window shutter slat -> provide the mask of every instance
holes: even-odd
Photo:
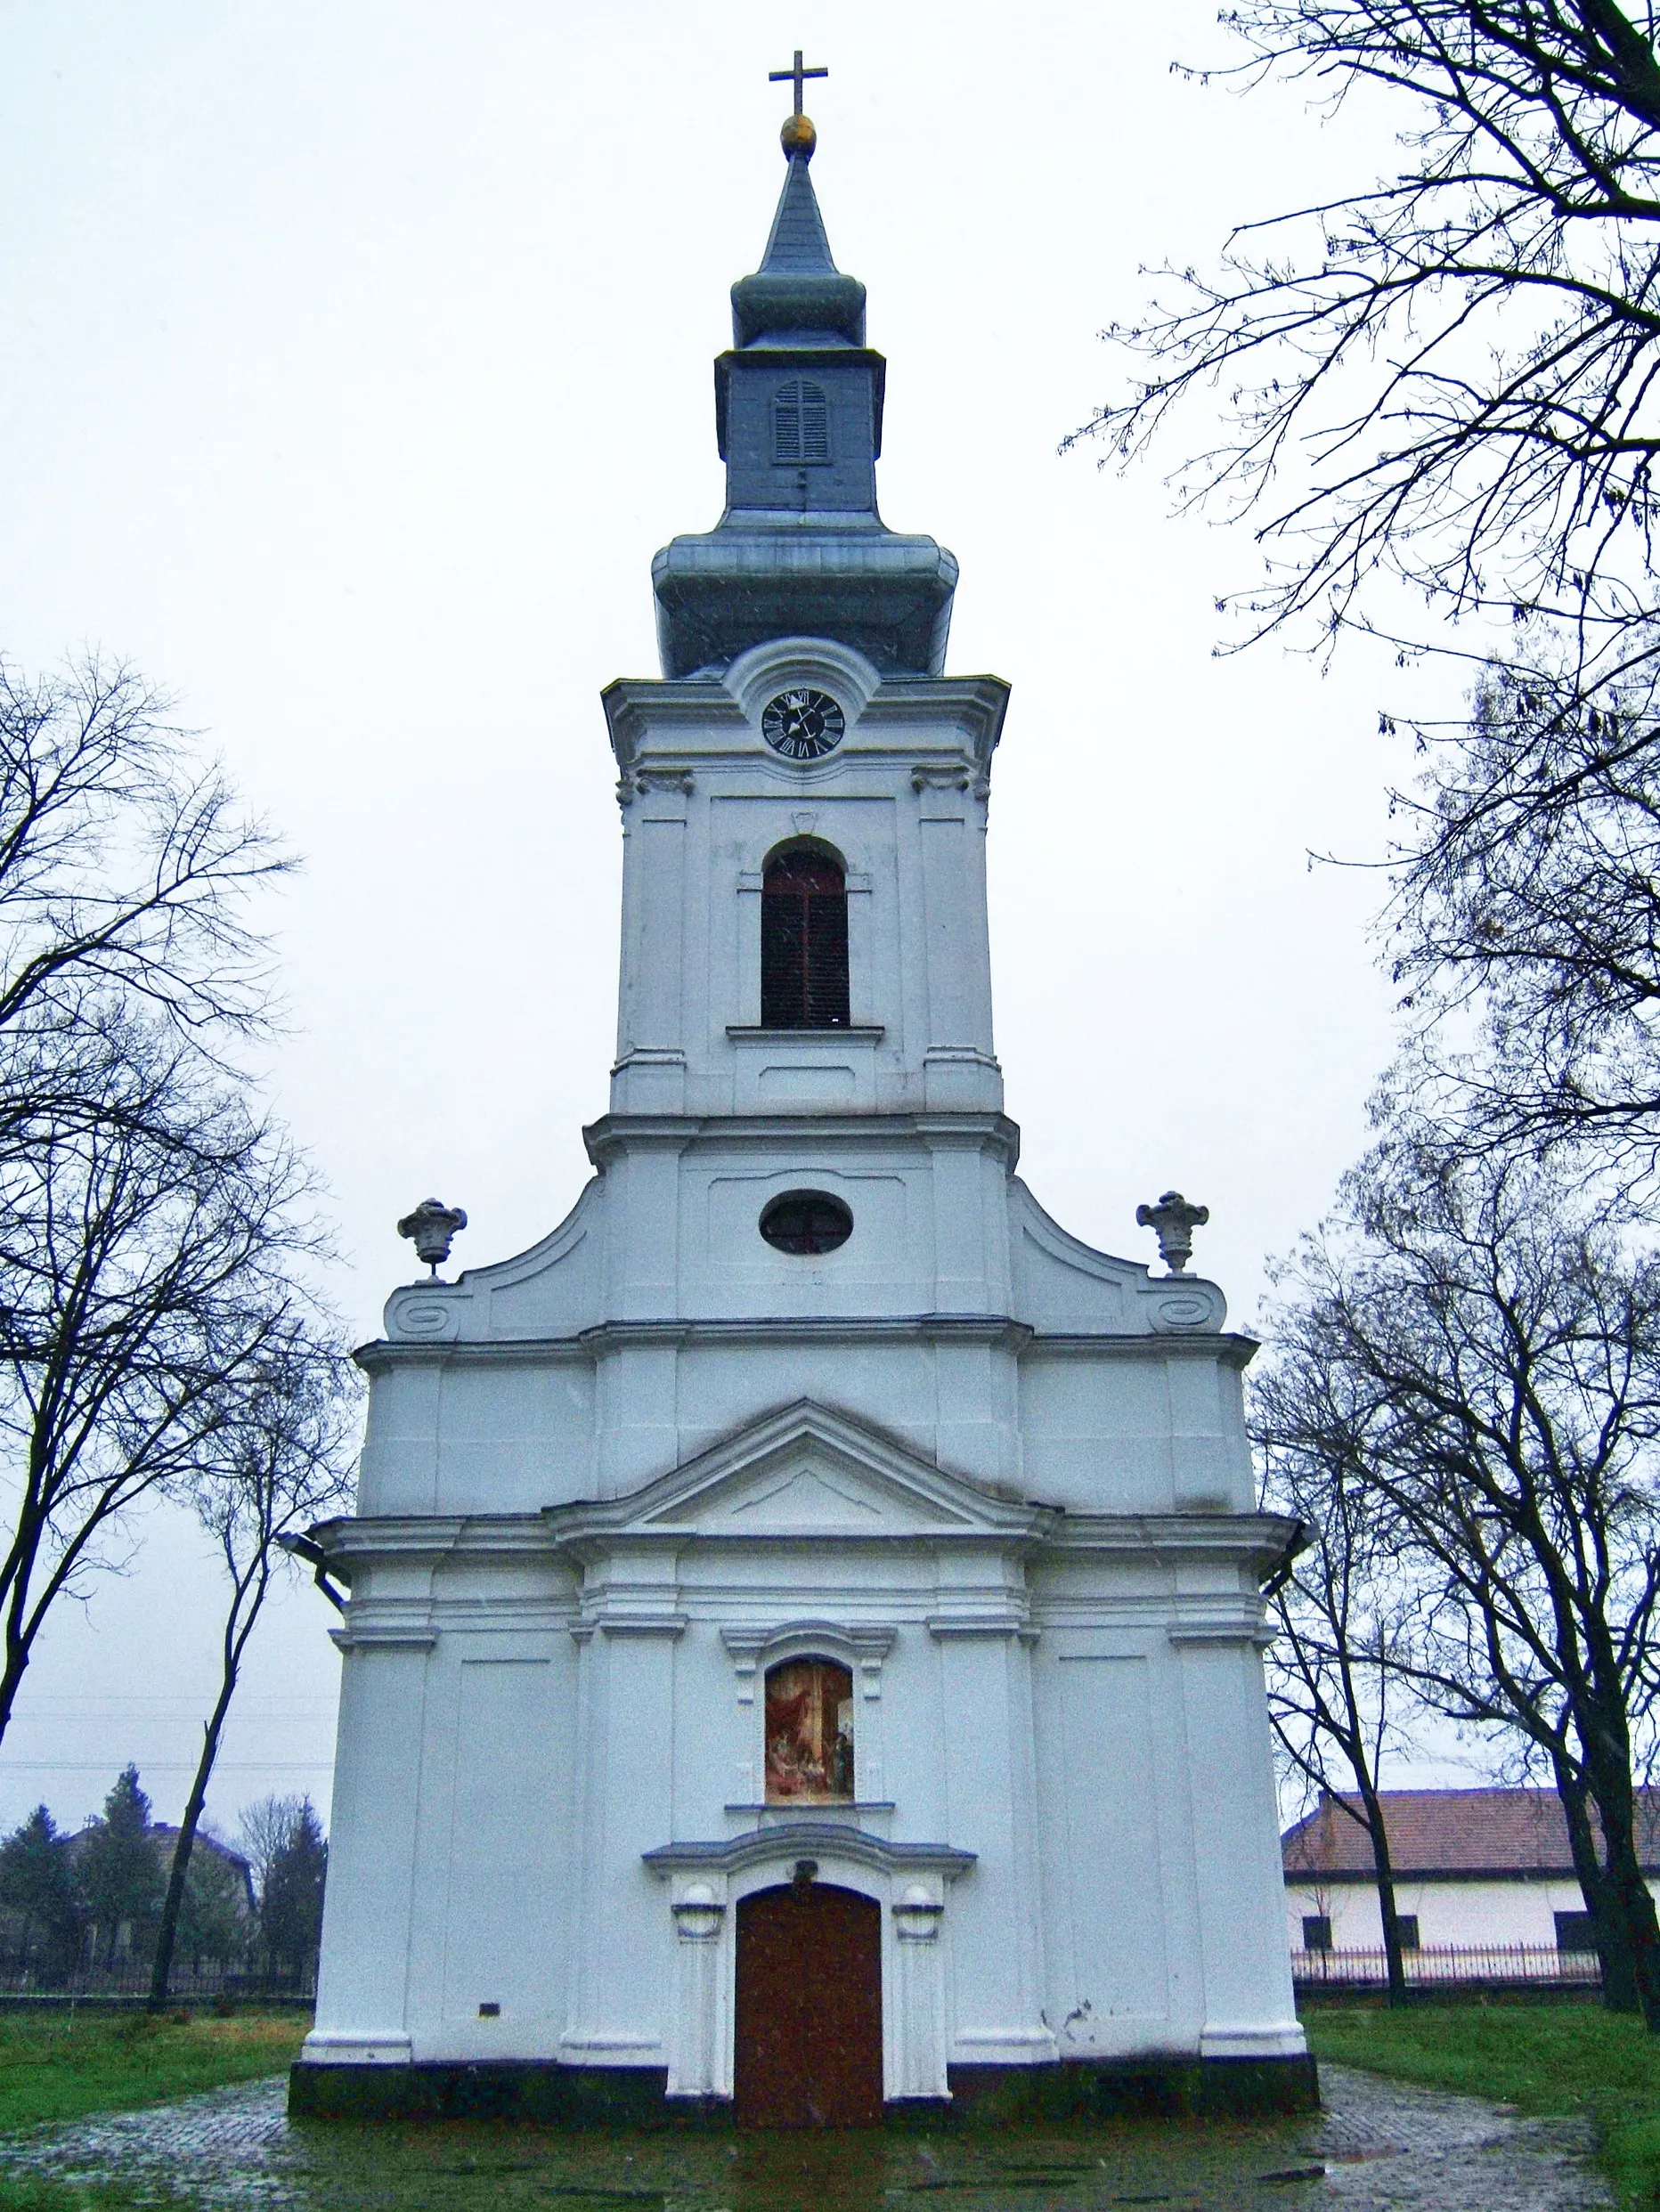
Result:
[[[807,462],[826,462],[830,457],[826,396],[823,386],[807,381],[802,385],[800,443],[801,458]]]
[[[772,459],[777,464],[823,464],[831,460],[826,388],[815,382],[796,378],[777,387],[772,402]]]

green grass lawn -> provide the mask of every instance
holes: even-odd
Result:
[[[1651,2212],[1660,2205],[1660,2037],[1648,2036],[1635,2017],[1608,2013],[1595,2005],[1511,2005],[1414,2006],[1404,2010],[1310,2008],[1304,2023],[1316,2057],[1509,2103],[1533,2116],[1589,2115],[1599,2132],[1605,2168],[1626,2204]]]
[[[156,2018],[142,2013],[107,2014],[57,2012],[37,2014],[0,2014],[0,2133],[165,2102],[183,2094],[283,2071],[295,2056],[309,2023],[303,2013]],[[0,2212],[112,2212],[140,2200],[124,2187],[94,2188],[0,2178]]]
[[[284,2071],[296,2056],[309,2023],[303,2013],[175,2017],[126,2013],[112,2016],[56,2012],[40,2015],[0,2014],[0,2132],[12,2132],[45,2122],[67,2120],[105,2110],[129,2110],[208,2088]]]

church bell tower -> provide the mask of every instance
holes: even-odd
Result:
[[[1261,1667],[1262,1585],[1296,1532],[1255,1509],[1239,1382],[1253,1346],[1225,1331],[1222,1294],[1184,1267],[1195,1208],[1162,1206],[1169,1273],[1096,1251],[1058,1227],[1021,1184],[993,1044],[984,855],[989,789],[1008,690],[999,679],[944,672],[956,563],[933,539],[890,531],[876,506],[886,364],[867,341],[865,288],[835,267],[816,198],[798,53],[784,186],[759,269],[732,287],[732,345],[715,362],[715,425],[728,496],[712,530],[676,538],[652,563],[662,673],[604,690],[625,848],[618,1032],[607,1112],[585,1133],[595,1175],[565,1223],[518,1256],[395,1292],[377,1344],[357,1513],[315,1533],[349,1588],[330,1883],[318,2019],[293,2085],[298,2110],[460,2110],[483,2079],[515,2110],[574,2121],[697,2111],[768,2126],[867,2123],[909,2106],[1109,2110],[1118,2085],[1174,2070],[1192,2098],[1296,2108],[1313,2093],[1292,1997]]]

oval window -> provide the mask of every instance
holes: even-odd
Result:
[[[764,1210],[759,1224],[761,1236],[777,1249],[797,1255],[821,1254],[835,1249],[848,1240],[853,1228],[852,1216],[845,1205],[834,1196],[820,1191],[793,1191],[774,1200]]]

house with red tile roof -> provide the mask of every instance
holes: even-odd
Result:
[[[1581,1954],[1591,1948],[1589,1920],[1573,1863],[1561,1803],[1554,1791],[1534,1788],[1388,1790],[1380,1794],[1396,1880],[1397,1907],[1409,1948],[1530,1945]],[[1293,1951],[1379,1949],[1383,1940],[1370,1835],[1344,1807],[1359,1801],[1322,1792],[1317,1807],[1281,1838],[1290,1944]],[[1660,1895],[1660,1789],[1638,1793],[1643,1868]]]

